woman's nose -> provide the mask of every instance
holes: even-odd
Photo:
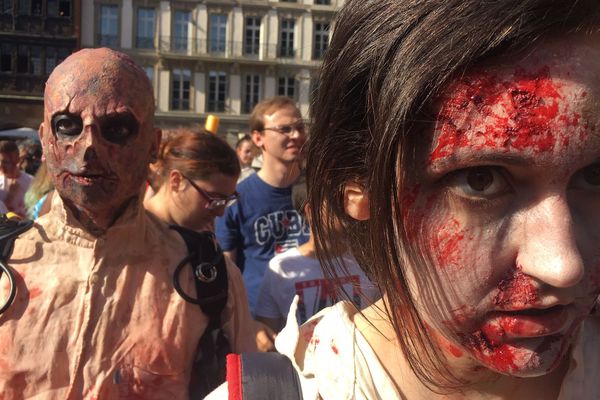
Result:
[[[544,283],[555,287],[564,288],[574,286],[582,280],[585,269],[583,259],[576,241],[575,228],[570,209],[567,203],[566,196],[557,195],[544,198],[524,213],[524,234],[517,258],[517,263],[522,267],[522,272],[539,280]]]

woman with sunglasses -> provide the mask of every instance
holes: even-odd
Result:
[[[165,222],[182,226],[195,231],[212,230],[214,218],[223,215],[226,206],[237,199],[236,184],[240,172],[240,168],[236,153],[228,144],[215,135],[208,133],[195,133],[182,128],[165,136],[157,161],[152,167],[152,173],[149,180],[155,194],[144,202],[146,209]]]

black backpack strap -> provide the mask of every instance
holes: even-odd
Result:
[[[227,356],[227,376],[229,395],[229,399],[252,400],[273,399],[300,400],[304,399],[298,374],[289,358],[278,353],[271,352],[269,353],[253,353],[231,354]]]
[[[226,368],[226,356],[231,350],[230,344],[221,327],[221,315],[226,305],[228,297],[228,276],[224,256],[212,232],[197,232],[173,224],[169,227],[180,233],[185,242],[188,249],[188,256],[182,260],[175,270],[173,281],[174,286],[178,293],[187,301],[199,305],[209,319],[209,323],[198,344],[189,387],[190,399],[202,399],[225,380]],[[192,265],[195,279],[196,294],[193,296],[183,291],[179,282],[179,276],[182,269],[187,265]]]

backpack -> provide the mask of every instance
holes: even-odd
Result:
[[[175,289],[186,301],[199,305],[202,311],[209,319],[209,323],[197,346],[189,387],[189,399],[201,399],[226,380],[226,356],[231,350],[230,344],[224,334],[221,324],[221,314],[227,302],[228,294],[228,278],[224,256],[212,232],[198,232],[170,224],[170,228],[177,231],[185,241],[189,254],[179,263],[174,272],[173,283]],[[183,291],[179,282],[179,276],[182,270],[187,265],[192,265],[195,279],[196,297],[191,296]]]
[[[206,231],[198,232],[170,224],[170,228],[176,230],[183,238],[188,249],[188,255],[176,267],[173,278],[173,284],[179,295],[189,302],[200,305],[201,309],[209,318],[209,324],[198,344],[189,387],[189,399],[202,399],[227,379],[230,392],[230,399],[247,399],[252,400],[273,399],[302,400],[302,392],[298,375],[291,362],[288,358],[278,353],[256,353],[230,354],[231,350],[230,345],[221,327],[221,314],[226,304],[228,296],[228,280],[224,255],[216,240],[214,233]],[[189,263],[195,272],[196,299],[183,292],[179,282],[180,271]],[[231,397],[231,393],[237,393],[240,397]]]
[[[227,356],[227,381],[230,400],[255,400],[272,399],[303,400],[302,390],[298,374],[288,357],[278,353],[270,352],[268,353],[253,353],[231,354]]]

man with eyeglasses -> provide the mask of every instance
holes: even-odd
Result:
[[[56,189],[49,212],[37,220],[33,228],[17,239],[9,264],[16,282],[15,300],[0,317],[0,397],[4,399],[114,399],[119,398],[162,399],[188,399],[188,389],[200,340],[210,321],[197,304],[188,302],[174,289],[174,272],[189,253],[181,236],[142,208],[143,187],[148,174],[148,164],[156,159],[162,132],[154,126],[154,102],[152,85],[141,68],[128,55],[104,48],[82,50],[70,56],[53,71],[47,81],[44,97],[44,118],[39,131],[48,170]],[[246,305],[229,295],[220,321],[233,351],[249,351],[256,348],[253,331],[241,329],[250,318]],[[196,289],[192,268],[183,268],[177,276],[180,291],[194,297]],[[0,278],[0,297],[4,303],[10,285],[5,272]],[[228,289],[242,286],[241,277],[228,273]],[[230,199],[211,199],[214,207]]]
[[[286,97],[274,97],[262,101],[256,105],[250,117],[250,129],[253,142],[262,151],[263,163],[261,170],[247,178],[238,185],[239,200],[225,210],[225,216],[216,219],[216,235],[226,255],[233,259],[242,270],[247,290],[250,309],[253,313],[260,287],[269,261],[274,255],[304,243],[308,240],[309,232],[303,218],[292,206],[291,189],[301,173],[302,149],[306,139],[305,127],[300,113],[293,100]]]

